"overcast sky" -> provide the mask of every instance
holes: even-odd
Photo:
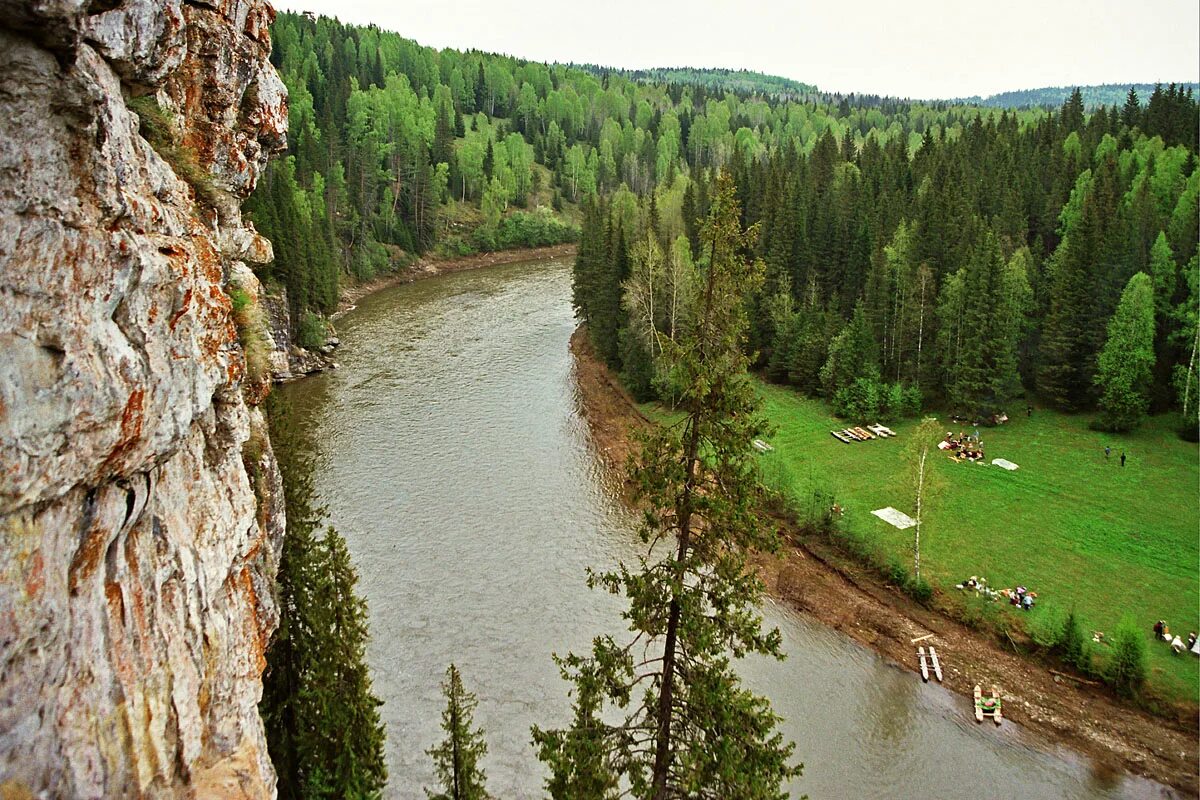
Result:
[[[1200,75],[1200,4],[1195,0],[1147,0],[1120,3],[1107,0],[835,0],[786,2],[705,0],[521,0],[517,2],[465,0],[279,0],[279,8],[335,15],[345,22],[376,24],[432,47],[474,48],[542,61],[570,61],[626,67],[679,66],[747,68],[811,83],[825,90],[926,98],[945,98],[1057,85],[1197,80]]]

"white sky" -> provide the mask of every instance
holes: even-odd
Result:
[[[373,23],[429,46],[507,53],[532,60],[588,62],[627,68],[670,66],[747,68],[815,84],[824,90],[926,98],[945,98],[1058,85],[1197,80],[1200,75],[1200,4],[1195,0],[1142,0],[1122,3],[1109,0],[890,0],[769,2],[764,0],[613,0],[586,2],[567,0],[277,0],[279,8],[321,13],[359,24]]]

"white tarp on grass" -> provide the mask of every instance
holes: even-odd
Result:
[[[1019,468],[1017,464],[1002,458],[997,458],[992,460],[992,464],[1007,470],[1013,471]]]
[[[906,529],[916,525],[916,521],[907,515],[891,507],[887,507],[870,512],[888,523],[900,529]]]

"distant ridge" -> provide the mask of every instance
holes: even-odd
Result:
[[[702,86],[710,90],[730,91],[736,94],[797,98],[815,94],[819,91],[816,86],[787,78],[744,69],[672,67],[660,67],[634,70],[608,67],[592,64],[571,64],[567,66],[579,68],[598,75],[611,74],[641,83],[663,83]]]
[[[882,102],[892,101],[1002,108],[1058,108],[1069,98],[1075,86],[1044,87],[1003,92],[984,97],[978,95],[948,99],[921,100],[907,97],[891,97],[851,92],[821,92],[815,85],[780,76],[743,69],[674,67],[660,67],[641,69],[625,69],[592,64],[567,64],[599,76],[616,75],[635,82],[701,86],[711,91],[728,91],[742,96],[757,95],[787,99],[818,99],[836,102],[842,98],[856,98],[865,105],[876,105]],[[1134,88],[1144,106],[1158,84],[1150,83],[1114,83],[1079,86],[1085,107],[1090,110],[1102,106],[1120,106],[1124,104],[1130,87]],[[1192,81],[1172,84],[1162,83],[1164,91],[1173,84],[1181,92],[1200,94],[1200,84]]]
[[[955,99],[948,102],[989,107],[1012,108],[1060,107],[1068,98],[1076,86],[1058,86],[1003,92],[984,97],[976,96]],[[1142,104],[1146,103],[1156,85],[1152,83],[1124,83],[1083,86],[1079,87],[1085,107],[1091,110],[1101,105],[1110,106],[1120,106],[1124,104],[1130,87],[1134,88]],[[1191,91],[1195,96],[1200,90],[1200,84],[1190,82],[1173,84],[1181,91]],[[1161,83],[1164,90],[1171,84]]]

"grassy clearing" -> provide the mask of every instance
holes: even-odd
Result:
[[[1011,614],[1033,632],[1052,623],[1074,607],[1087,631],[1100,630],[1110,635],[1124,614],[1131,617],[1148,638],[1152,686],[1170,699],[1195,701],[1200,690],[1200,661],[1189,655],[1174,656],[1163,642],[1154,641],[1150,627],[1160,617],[1183,637],[1200,626],[1200,470],[1197,446],[1177,439],[1169,418],[1152,419],[1136,433],[1118,436],[1089,430],[1090,417],[1035,410],[1031,418],[1017,414],[1006,426],[980,430],[988,460],[1000,456],[1021,465],[1015,472],[969,463],[955,464],[939,452],[934,464],[945,480],[945,489],[928,503],[922,530],[922,574],[949,600],[962,596],[953,585],[972,575],[985,576],[994,588],[1022,584],[1039,593],[1039,605],[1027,613],[1005,606],[985,614]],[[860,539],[871,541],[887,558],[911,565],[912,531],[900,531],[870,514],[871,510],[890,505],[911,514],[902,451],[914,422],[890,423],[898,438],[850,444],[837,442],[828,431],[844,427],[823,404],[780,387],[761,385],[765,413],[778,430],[771,440],[776,450],[764,456],[764,472],[772,486],[786,493],[800,512],[816,512],[814,496],[831,497],[846,509],[839,527]],[[965,426],[949,423],[944,430],[957,432]],[[1123,449],[1129,457],[1123,469],[1118,460]],[[1104,445],[1114,448],[1106,462]]]

